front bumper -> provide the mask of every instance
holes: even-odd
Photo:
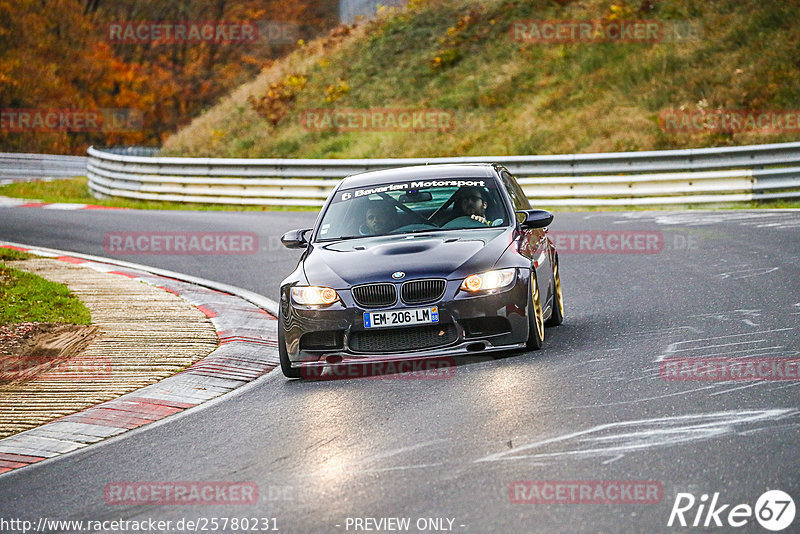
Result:
[[[293,367],[324,366],[331,362],[405,361],[410,359],[465,355],[524,347],[528,337],[528,320],[526,314],[529,283],[529,270],[519,269],[512,285],[497,291],[474,295],[460,290],[461,279],[448,281],[444,295],[439,301],[422,304],[405,304],[400,301],[391,306],[380,308],[364,308],[356,304],[349,290],[337,290],[341,300],[328,307],[320,308],[296,305],[289,296],[291,286],[282,287],[281,302],[283,320],[279,326],[283,331],[287,355]],[[439,322],[431,325],[366,329],[364,325],[364,312],[421,308],[437,305],[439,312]],[[418,347],[421,332],[433,341],[422,340],[423,347]],[[410,340],[408,345],[403,344],[404,339]]]

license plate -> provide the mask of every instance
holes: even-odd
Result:
[[[380,312],[364,312],[364,323],[366,328],[375,328],[424,324],[438,323],[439,319],[438,306],[415,309],[403,309]]]

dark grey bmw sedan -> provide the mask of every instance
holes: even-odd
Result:
[[[313,228],[293,230],[281,238],[286,247],[304,249],[295,271],[281,283],[278,341],[282,371],[288,378],[315,377],[327,366],[380,361],[402,361],[524,348],[539,349],[544,341],[545,327],[562,323],[564,310],[557,251],[547,232],[554,215],[542,210],[534,210],[514,177],[503,166],[488,164],[451,164],[408,167],[356,174],[341,181],[328,198]]]

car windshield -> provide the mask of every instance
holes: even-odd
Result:
[[[318,242],[360,237],[445,230],[507,226],[510,218],[495,181],[484,178],[448,178],[389,183],[338,190],[322,217],[316,238]]]

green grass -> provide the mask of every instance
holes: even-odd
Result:
[[[87,183],[87,177],[76,177],[74,178],[44,181],[17,182],[0,187],[0,196],[28,199],[51,203],[72,203],[89,204],[113,208],[143,209],[150,210],[235,211],[318,211],[318,208],[292,207],[240,206],[233,205],[188,203],[115,198],[113,199],[98,199],[91,195]]]
[[[74,203],[91,204],[110,207],[136,209],[213,211],[304,211],[317,212],[319,208],[305,207],[242,206],[215,204],[204,204],[118,199],[97,200],[89,192],[86,178],[79,177],[55,181],[38,181],[12,184],[0,187],[0,196],[40,200],[44,202],[61,203]],[[781,200],[758,201],[721,205],[717,204],[657,206],[584,207],[573,206],[565,207],[553,207],[552,211],[562,212],[577,211],[613,211],[691,209],[759,209],[800,208],[800,199],[785,199]],[[5,258],[3,256],[9,249],[0,248],[0,259],[26,259],[17,257]],[[16,251],[8,251],[23,254]]]
[[[676,149],[796,141],[796,133],[716,132],[674,133],[662,131],[657,118],[664,109],[799,110],[800,34],[796,27],[794,2],[746,0],[558,0],[410,0],[408,9],[388,9],[376,20],[310,43],[267,68],[254,80],[242,86],[165,141],[163,155],[208,157],[349,158],[524,155]],[[670,43],[590,43],[538,44],[513,42],[508,29],[515,20],[605,20],[621,9],[624,18],[696,25],[700,38]],[[442,109],[453,113],[455,125],[449,132],[308,131],[300,122],[305,110],[355,108]],[[54,202],[71,202],[123,208],[245,211],[318,209],[214,205],[116,199],[98,200],[90,195],[84,178],[69,180],[15,184],[0,187],[0,195]],[[272,83],[287,82],[296,74],[306,80],[284,107],[285,115],[274,125],[258,114],[248,98],[262,99]],[[800,199],[726,205],[644,207],[648,209],[762,208],[799,208]],[[561,211],[609,210],[613,208],[557,208]],[[613,209],[639,209],[634,206]]]
[[[748,208],[759,209],[800,209],[800,198],[794,199],[779,199],[756,201],[750,202],[749,205],[744,205],[740,207],[746,209]],[[735,206],[738,208],[741,206]]]
[[[789,2],[762,2],[754,0],[662,0],[655,2],[636,0],[426,0],[410,2],[407,10],[388,10],[377,21],[365,23],[346,37],[315,41],[265,70],[256,80],[242,86],[165,142],[165,154],[187,156],[309,158],[416,157],[607,152],[756,144],[797,140],[795,133],[717,133],[706,131],[689,134],[664,132],[658,124],[659,113],[666,108],[792,110],[800,107],[798,50],[800,34],[793,24],[795,7]],[[539,44],[514,42],[508,32],[512,21],[536,19],[599,20],[613,16],[611,4],[622,6],[626,18],[697,24],[702,37],[675,43],[589,43]],[[442,132],[310,132],[300,124],[304,111],[319,108],[376,108],[445,109],[455,114],[455,128]],[[248,97],[262,98],[272,82],[282,82],[290,74],[304,75],[307,81],[286,109],[286,114],[275,126],[261,117],[248,102]],[[350,88],[330,103],[328,88],[341,86],[340,79]]]
[[[0,261],[5,260],[9,260],[13,261],[18,260],[24,260],[29,259],[35,256],[26,252],[8,248],[0,246]]]
[[[800,34],[795,23],[796,2],[743,0],[409,0],[407,9],[387,9],[375,20],[311,42],[265,69],[256,79],[240,87],[164,142],[163,156],[278,158],[365,158],[558,154],[677,149],[797,141],[797,133],[729,132],[671,133],[660,128],[658,115],[665,109],[706,110],[799,110]],[[522,20],[602,20],[621,14],[618,18],[695,25],[699,37],[678,42],[537,44],[516,42],[510,36],[511,23]],[[301,124],[305,111],[317,109],[393,108],[446,110],[454,115],[454,127],[448,131],[311,131]],[[97,200],[89,194],[85,178],[0,186],[0,195],[54,202],[74,202],[121,208],[246,211],[318,209],[215,205],[117,199]],[[271,84],[283,84],[292,98],[274,103],[284,114],[274,124],[258,114],[254,105],[269,93]],[[648,209],[761,208],[799,208],[800,199],[725,205],[644,207]],[[557,208],[561,211],[584,211],[588,208]]]
[[[36,275],[12,268],[0,262],[0,324],[11,324],[25,322],[53,322],[86,325],[91,324],[91,314],[82,302],[73,296],[65,285],[49,281]],[[8,249],[1,249],[4,259],[13,259],[5,256],[13,256]]]

